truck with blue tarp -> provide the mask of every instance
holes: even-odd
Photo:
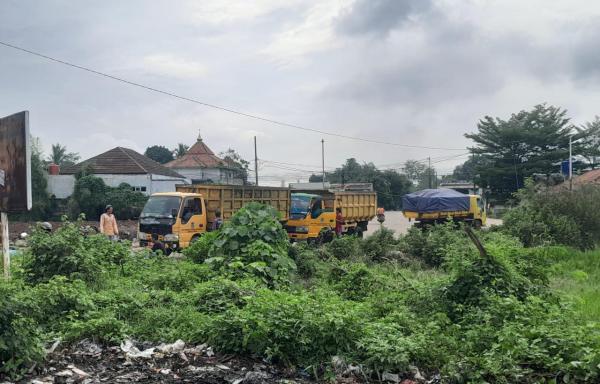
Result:
[[[446,221],[451,219],[457,222],[465,222],[470,224],[474,227],[478,228],[486,224],[486,216],[485,205],[481,196],[477,195],[467,195],[451,189],[427,189],[404,195],[402,199],[402,205],[403,215],[411,221],[414,220],[417,226],[421,226],[433,224]]]

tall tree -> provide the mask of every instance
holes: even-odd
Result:
[[[144,155],[153,160],[159,163],[164,164],[174,159],[171,151],[163,146],[153,145],[155,146],[148,147],[145,152]]]
[[[568,158],[568,149],[569,137],[572,127],[566,114],[566,110],[556,107],[543,104],[535,106],[531,111],[522,111],[511,115],[508,120],[486,116],[477,124],[478,132],[464,135],[468,138],[473,140],[475,145],[471,150],[477,155],[477,163],[475,167],[477,176],[477,184],[489,187],[493,196],[500,199],[509,198],[515,191],[524,186],[524,180],[536,173],[542,173],[546,174],[558,171],[560,161]]]
[[[350,158],[339,168],[332,172],[326,173],[326,180],[330,182],[343,184],[348,183],[372,183],[374,189],[378,194],[378,204],[389,210],[401,209],[401,197],[412,189],[412,184],[406,175],[398,173],[394,170],[388,170],[382,171],[378,169],[371,163],[359,164],[355,158]],[[320,176],[314,174],[310,180],[320,180]]]
[[[585,158],[592,169],[595,169],[600,159],[600,119],[597,115],[594,120],[586,123],[580,127],[575,128],[578,130],[577,139],[579,139],[581,147],[580,150],[581,155]]]
[[[180,158],[186,154],[187,154],[188,150],[189,150],[189,146],[182,143],[178,143],[178,147],[173,150],[173,156],[176,158]]]
[[[234,149],[230,148],[226,151],[220,152],[219,155],[228,166],[231,169],[235,171],[237,177],[241,178],[246,185],[248,181],[248,176],[249,162],[243,159]]]
[[[76,163],[80,158],[79,154],[74,152],[68,152],[66,146],[61,145],[60,143],[52,144],[52,151],[48,158],[49,162],[62,166],[67,165],[72,165]]]
[[[407,160],[404,164],[404,169],[403,167],[404,172],[408,178],[414,185],[418,185],[420,180],[421,180],[422,176],[428,169],[427,165],[417,160]]]
[[[452,176],[453,181],[465,181],[472,182],[475,176],[475,161],[473,157],[469,157],[464,163],[456,166],[453,171]]]

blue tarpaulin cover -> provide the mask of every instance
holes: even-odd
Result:
[[[451,189],[427,189],[408,194],[403,196],[402,201],[403,210],[423,213],[436,212],[459,211],[468,211],[470,206],[470,199],[469,195],[466,195]]]

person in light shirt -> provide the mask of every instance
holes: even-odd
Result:
[[[116,218],[113,213],[113,209],[112,205],[106,205],[105,212],[101,215],[100,222],[100,232],[106,236],[111,240],[117,240],[119,233],[117,222]]]

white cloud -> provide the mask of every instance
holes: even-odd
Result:
[[[273,61],[279,65],[284,66],[294,66],[304,64],[305,56],[311,53],[328,50],[337,47],[339,42],[335,39],[334,26],[334,22],[342,10],[348,7],[348,2],[341,0],[334,0],[332,1],[323,1],[316,4],[307,11],[305,19],[300,23],[291,27],[286,27],[283,31],[276,34],[272,42],[264,49],[260,52],[266,55]]]
[[[141,64],[143,72],[150,74],[171,77],[184,79],[191,78],[196,78],[205,76],[208,72],[206,67],[202,64],[195,61],[191,61],[181,57],[169,54],[156,54],[145,56],[142,60]]]
[[[189,11],[188,18],[194,22],[198,23],[219,24],[228,24],[236,22],[252,20],[280,9],[289,8],[306,1],[300,0],[288,0],[284,1],[278,0],[200,0],[193,0],[186,3],[186,7]]]

